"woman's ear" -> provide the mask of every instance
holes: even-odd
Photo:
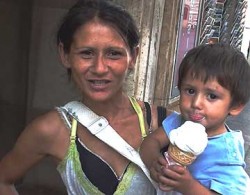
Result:
[[[59,43],[58,48],[61,61],[65,68],[70,68],[70,64],[68,59],[68,55],[66,52],[65,54],[64,47],[63,43]]]
[[[134,48],[132,52],[132,56],[131,61],[129,65],[129,69],[132,69],[130,70],[134,69],[138,55],[139,51],[139,46],[138,46]]]
[[[239,115],[244,108],[245,106],[245,104],[241,104],[234,106],[230,109],[229,114],[231,116],[235,116]]]

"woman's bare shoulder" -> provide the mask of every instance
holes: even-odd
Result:
[[[65,129],[65,125],[59,114],[57,110],[54,109],[50,111],[39,116],[29,123],[26,128],[27,131],[31,131],[35,134],[39,134],[37,135],[42,136],[48,137],[53,136],[59,133],[64,127]]]
[[[30,144],[26,147],[33,147],[31,146],[37,147],[37,150],[42,153],[48,154],[53,153],[53,150],[57,150],[59,143],[63,142],[62,145],[68,138],[69,140],[69,132],[63,121],[60,116],[57,110],[52,110],[48,112],[39,116],[33,120],[29,123],[21,134],[18,140],[17,144],[25,145]]]

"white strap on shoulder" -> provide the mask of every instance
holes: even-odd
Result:
[[[145,165],[142,161],[140,157],[138,152],[125,141],[109,124],[109,123],[105,117],[99,116],[83,104],[77,101],[73,101],[66,104],[63,108],[78,121],[84,126],[94,135],[107,144],[113,148],[125,157],[139,166],[154,186],[155,187],[157,186],[155,182],[151,179],[149,172]]]

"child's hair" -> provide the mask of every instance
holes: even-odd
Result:
[[[182,61],[179,68],[178,86],[179,91],[183,80],[187,74],[191,74],[194,79],[199,79],[206,83],[210,79],[217,79],[218,83],[223,87],[230,91],[232,98],[231,106],[236,106],[242,104],[246,104],[250,97],[250,67],[243,53],[229,45],[221,43],[215,44],[209,44],[201,45],[190,50],[186,55]]]

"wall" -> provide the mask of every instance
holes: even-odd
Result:
[[[0,147],[0,157],[12,147],[17,137],[23,128],[25,124],[27,82],[28,60],[29,50],[30,21],[30,1],[24,1],[21,3],[17,3],[13,1],[5,1],[0,1],[0,11],[1,15],[0,20],[0,24],[1,28],[0,33],[0,57],[1,61],[0,82],[0,116],[1,120],[0,125],[0,142],[2,147]]]
[[[57,52],[56,41],[56,37],[57,27],[59,26],[60,20],[66,11],[66,8],[60,7],[61,3],[57,7],[52,3],[44,1],[42,2],[37,0],[33,2],[31,24],[32,22],[30,41],[29,64],[29,71],[27,101],[27,111],[26,120],[29,121],[36,115],[59,105],[63,105],[67,101],[73,99],[77,99],[78,95],[76,90],[73,85],[73,83],[68,80],[67,72],[60,62],[60,60]]]
[[[150,0],[152,1],[143,0],[139,1],[135,0],[128,0],[124,1],[120,0],[115,1],[125,6],[129,10],[136,20],[141,32],[141,36],[140,51],[134,75],[130,77],[129,90],[129,94],[135,96],[139,99],[153,103],[166,106],[170,103],[169,95],[170,93],[172,76],[174,57],[175,57],[177,34],[177,28],[180,10],[180,0]]]

